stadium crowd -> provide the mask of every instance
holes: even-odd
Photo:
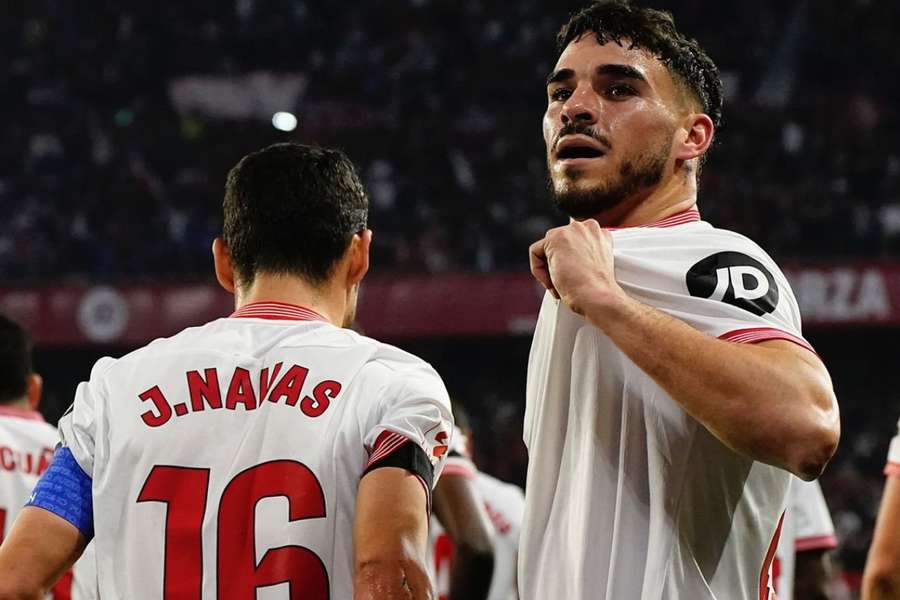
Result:
[[[543,80],[552,65],[555,27],[580,2],[454,2],[426,0],[364,2],[352,11],[311,2],[238,0],[228,7],[212,1],[155,6],[134,1],[87,8],[49,0],[24,4],[22,18],[0,22],[0,77],[7,82],[0,94],[4,114],[0,199],[12,221],[0,231],[0,276],[5,281],[194,277],[208,274],[208,243],[218,226],[223,174],[246,151],[283,138],[343,146],[363,171],[372,197],[378,269],[398,271],[523,269],[526,243],[559,218],[547,199],[539,124],[544,103]],[[900,64],[889,30],[896,3],[774,2],[750,3],[660,2],[676,12],[683,27],[698,36],[721,67],[728,92],[724,125],[702,181],[701,206],[708,220],[750,235],[781,260],[857,256],[882,257],[900,254],[900,155],[895,86],[881,85],[884,74]],[[296,113],[300,126],[291,133],[275,131],[263,95],[287,79],[294,86],[277,109]],[[213,89],[219,105],[190,100]]]
[[[278,140],[314,141],[345,148],[365,176],[372,204],[375,270],[382,272],[525,270],[527,244],[562,217],[548,203],[540,124],[544,103],[544,79],[554,60],[554,34],[564,16],[583,2],[404,0],[358,2],[351,12],[341,4],[294,0],[170,3],[117,2],[83,5],[50,0],[36,0],[17,7],[19,19],[0,19],[0,106],[7,117],[0,126],[0,203],[7,218],[0,230],[0,281],[5,286],[64,281],[209,278],[209,242],[222,226],[218,220],[224,173],[246,152]],[[900,3],[861,0],[729,3],[674,0],[654,3],[674,11],[681,26],[700,39],[722,70],[727,92],[725,123],[701,181],[701,209],[709,222],[750,235],[780,261],[900,258],[900,89],[884,75],[900,68],[892,25],[900,19]],[[880,491],[885,442],[892,432],[894,413],[874,425],[865,410],[848,409],[842,450],[823,480],[842,543],[842,558],[849,569],[861,570]],[[520,444],[521,400],[498,382],[495,389],[462,392],[488,409],[477,411],[476,426],[492,433],[478,451],[486,469],[514,480],[523,476],[525,456]],[[270,118],[277,109],[295,113],[300,125],[290,133],[274,129]],[[842,399],[871,396],[871,379],[858,377],[842,391]],[[837,367],[836,380],[853,379],[853,366]],[[900,402],[888,394],[878,400],[895,412]],[[259,99],[278,89],[279,106]],[[218,102],[200,101],[212,89]]]

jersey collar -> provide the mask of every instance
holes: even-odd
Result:
[[[618,227],[610,227],[605,229],[614,230],[637,228],[667,228],[693,222],[699,222],[701,218],[699,211],[695,205],[683,211],[649,224],[632,226]]]
[[[319,321],[327,321],[324,317],[312,310],[302,306],[279,302],[269,301],[256,302],[245,305],[230,315],[230,318],[250,318],[276,320]]]
[[[43,422],[45,420],[39,412],[29,409],[16,406],[0,405],[0,416],[14,417],[23,419]]]

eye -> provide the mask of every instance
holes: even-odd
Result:
[[[611,85],[606,91],[607,96],[613,99],[626,99],[629,97],[637,95],[636,90],[629,85],[620,83]]]
[[[572,91],[564,87],[560,87],[555,89],[550,92],[550,99],[553,101],[564,101],[571,96]]]

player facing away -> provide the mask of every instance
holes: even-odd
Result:
[[[835,451],[839,435],[838,409],[827,370],[802,335],[798,308],[785,277],[767,254],[747,238],[702,222],[697,206],[697,174],[721,116],[722,88],[715,65],[694,42],[679,34],[669,14],[615,0],[597,2],[574,16],[560,31],[560,55],[547,83],[548,106],[542,123],[554,202],[572,217],[570,224],[551,230],[530,248],[532,272],[546,288],[529,359],[524,437],[529,453],[525,516],[520,547],[519,588],[522,599],[759,600],[771,597],[771,568],[791,474],[814,480]]]
[[[818,482],[806,482],[793,477],[790,484],[789,501],[773,566],[773,573],[778,600],[790,600],[829,599],[834,575],[831,553],[837,546],[837,540],[828,507]]]
[[[12,320],[0,315],[0,543],[5,539],[22,507],[26,504],[39,477],[48,469],[53,457],[53,450],[59,438],[56,428],[46,423],[38,411],[43,385],[42,378],[33,369],[31,341],[24,329]],[[55,600],[90,600],[95,598],[95,573],[92,568],[93,547],[89,545],[84,557],[77,563],[74,578],[70,572],[59,579],[49,597]]]
[[[862,600],[900,600],[900,421],[898,421],[898,432],[891,442],[887,462],[884,471],[887,479],[879,510],[872,542],[864,572]]]
[[[496,571],[495,562],[494,527],[476,480],[477,470],[469,454],[468,417],[460,405],[454,402],[452,408],[456,424],[452,444],[449,448],[441,479],[434,490],[433,512],[429,534],[429,546],[432,552],[433,579],[438,600],[489,600],[493,577]]]
[[[353,319],[359,285],[367,270],[372,233],[366,227],[369,203],[350,161],[339,151],[282,143],[248,155],[228,174],[224,204],[224,234],[212,245],[217,279],[235,298],[236,310],[232,315],[154,342],[118,360],[102,359],[77,391],[73,406],[60,422],[62,446],[0,553],[0,597],[36,598],[75,557],[87,539],[95,538],[100,597],[137,599],[190,598],[244,600],[257,597],[314,600],[432,599],[425,561],[430,490],[440,472],[452,432],[451,406],[441,379],[427,363],[407,353],[344,329]]]
[[[435,492],[435,515],[437,511],[439,489],[447,482],[469,481],[473,488],[471,496],[479,498],[494,530],[492,538],[493,554],[493,567],[486,595],[480,596],[489,600],[518,600],[516,573],[519,535],[524,507],[524,493],[517,485],[504,482],[477,469],[471,458],[472,434],[465,411],[454,403],[453,411],[457,426],[456,434],[441,479]],[[433,518],[431,531],[436,577],[436,590],[439,600],[454,600],[456,578],[466,578],[466,571],[460,572],[460,554],[459,536],[445,529],[440,522]],[[476,598],[459,594],[461,598]]]

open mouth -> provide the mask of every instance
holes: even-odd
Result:
[[[594,147],[586,145],[567,145],[559,150],[557,153],[558,160],[579,159],[585,159],[598,158],[604,155],[602,151]]]

